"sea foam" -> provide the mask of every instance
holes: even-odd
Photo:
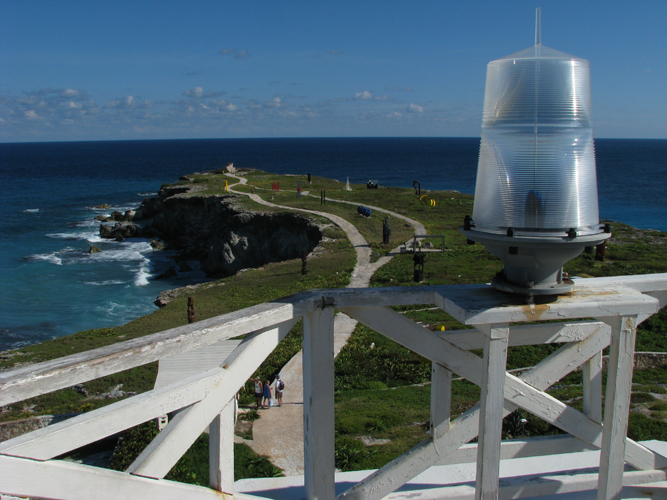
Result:
[[[149,263],[148,259],[145,259],[140,266],[138,271],[136,272],[134,280],[134,286],[145,286],[149,284],[149,279],[151,275],[150,272]]]
[[[53,264],[58,265],[62,265],[62,258],[58,257],[56,252],[46,254],[41,254],[31,255],[24,258],[24,260],[29,261],[46,261]]]

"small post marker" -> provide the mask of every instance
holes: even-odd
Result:
[[[423,272],[424,264],[424,253],[415,250],[415,253],[413,257],[414,267],[414,282],[418,283],[423,281],[424,277],[424,270]]]
[[[195,317],[194,300],[192,297],[188,297],[188,304],[187,308],[188,316],[188,323],[192,323],[195,322]]]
[[[389,227],[388,221],[389,217],[388,216],[384,219],[383,228],[383,244],[389,244],[390,242],[391,229]]]

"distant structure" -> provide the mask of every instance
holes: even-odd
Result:
[[[234,163],[228,163],[226,167],[227,172],[233,174],[237,171],[236,170],[233,164]]]
[[[352,190],[350,186],[349,179],[349,175],[347,178],[346,184],[344,189],[347,191],[351,191]]]

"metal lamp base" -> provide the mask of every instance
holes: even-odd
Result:
[[[490,253],[499,258],[504,264],[504,270],[492,280],[492,287],[505,292],[526,295],[556,295],[571,292],[575,284],[569,279],[563,277],[562,268],[565,263],[581,254],[586,247],[598,245],[612,235],[604,232],[579,236],[566,234],[560,235],[536,236],[506,235],[482,232],[478,230],[461,228],[462,233],[470,240],[482,243]]]
[[[534,284],[530,283],[523,285],[514,283],[506,279],[502,273],[498,273],[491,281],[491,285],[498,290],[509,293],[524,295],[560,295],[568,293],[574,289],[574,283],[571,279],[566,278],[554,283],[544,283]]]

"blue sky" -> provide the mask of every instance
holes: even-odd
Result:
[[[667,2],[663,1],[393,1],[180,1],[72,1],[0,0],[0,142],[191,138],[377,136],[480,136],[487,62],[533,46],[535,7],[542,7],[542,44],[591,61],[594,136],[616,138],[667,138]]]

